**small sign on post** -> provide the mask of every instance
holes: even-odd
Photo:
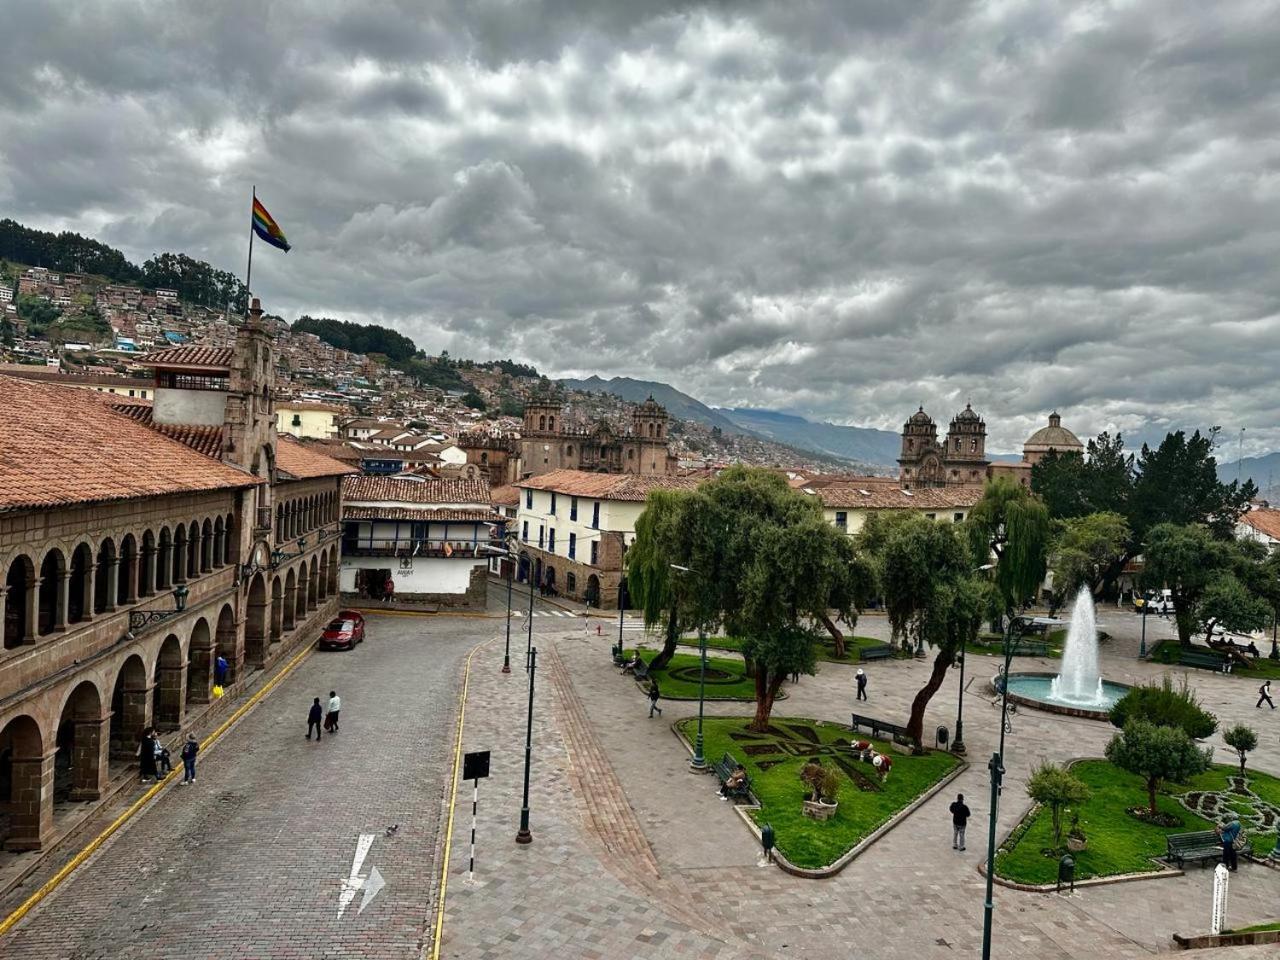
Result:
[[[1214,875],[1213,898],[1211,922],[1211,934],[1220,934],[1224,926],[1228,897],[1229,871],[1224,864],[1219,863],[1215,868]]]
[[[464,781],[469,779],[473,781],[473,813],[471,833],[469,865],[467,883],[474,882],[474,871],[477,819],[478,813],[478,784],[480,779],[488,778],[490,767],[490,751],[467,752],[464,756],[462,777]]]

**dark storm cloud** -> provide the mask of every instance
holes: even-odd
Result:
[[[1078,3],[648,2],[471,0],[204,4],[92,1],[13,6],[0,39],[0,212],[37,225],[95,233],[139,259],[174,248],[241,270],[248,189],[254,183],[295,244],[287,258],[268,251],[255,266],[256,292],[287,317],[305,312],[391,323],[433,351],[524,358],[553,373],[649,376],[668,380],[712,403],[773,407],[894,429],[921,402],[942,422],[970,398],[991,424],[995,448],[1013,448],[1055,406],[1081,435],[1108,428],[1143,436],[1169,425],[1246,425],[1254,449],[1280,448],[1273,374],[1280,356],[1280,141],[1280,22],[1274,3]]]

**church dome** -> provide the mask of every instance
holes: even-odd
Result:
[[[666,417],[666,410],[650,394],[646,400],[636,408],[635,415],[645,417]]]
[[[972,410],[971,405],[967,403],[965,409],[956,415],[955,420],[959,422],[976,422],[980,420],[979,414]]]
[[[1075,434],[1068,429],[1061,426],[1061,416],[1055,411],[1049,418],[1049,425],[1034,432],[1024,444],[1024,458],[1036,453],[1043,454],[1051,450],[1055,450],[1061,453],[1072,452],[1083,452],[1084,446]]]
[[[912,414],[908,420],[908,424],[916,424],[925,425],[933,423],[931,417],[925,412],[921,406],[916,413]]]

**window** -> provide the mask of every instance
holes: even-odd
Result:
[[[628,449],[627,456],[628,460],[634,459],[634,449]]]
[[[576,534],[571,532],[568,537],[568,549],[567,554],[570,559],[576,558]]]
[[[936,513],[926,513],[925,515],[927,519],[932,520],[936,520]]]
[[[292,418],[292,426],[300,427],[302,423],[300,414],[295,413]]]
[[[525,494],[525,505],[526,509],[533,509],[533,493],[531,489],[526,489]]]
[[[590,544],[590,564],[594,566],[598,565],[598,550],[599,542],[593,540]]]
[[[835,523],[838,528],[843,531],[847,529],[847,511],[837,511],[835,515]]]
[[[956,451],[961,451],[962,442],[960,438],[956,438],[954,442]]]
[[[555,528],[550,528],[548,532],[548,544],[547,549],[549,553],[554,553],[556,549],[556,533]]]
[[[567,592],[571,594],[576,593],[576,578],[573,572],[566,572],[566,584]]]
[[[971,450],[976,452],[978,448],[978,442],[976,438],[971,441]]]
[[[554,516],[557,511],[557,494],[554,492],[550,492],[550,504],[549,513]]]
[[[522,535],[521,537],[522,541],[527,542],[529,538],[529,522],[525,519],[522,526]]]
[[[599,529],[600,502],[596,501],[593,504],[593,509],[591,525],[592,528]]]
[[[953,515],[953,523],[959,523],[963,521],[965,516],[963,512],[955,512]]]
[[[135,396],[135,390],[131,389],[128,392],[128,396],[133,397]]]
[[[566,453],[569,458],[573,457],[574,453],[574,449],[572,445],[568,445],[566,449]]]
[[[545,528],[543,525],[539,525],[538,546],[539,550],[544,548],[545,534]]]
[[[569,519],[572,521],[576,521],[578,516],[578,497],[571,497]]]

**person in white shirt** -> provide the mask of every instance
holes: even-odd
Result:
[[[341,701],[335,691],[331,691],[325,721],[325,730],[335,734],[338,730],[339,713],[341,705]]]

